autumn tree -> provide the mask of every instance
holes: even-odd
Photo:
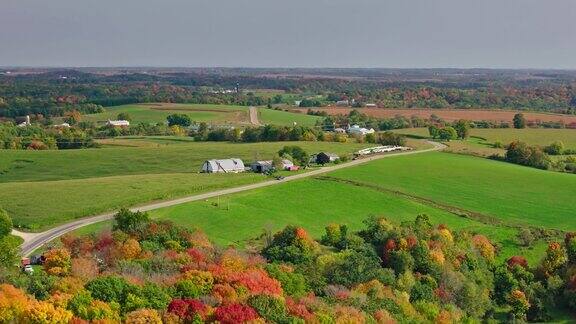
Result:
[[[45,260],[43,267],[46,272],[51,275],[60,276],[66,276],[69,272],[71,268],[71,257],[69,252],[65,249],[52,249],[44,254]]]

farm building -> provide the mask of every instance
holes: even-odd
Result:
[[[321,152],[311,156],[310,160],[310,163],[315,163],[322,164],[321,161],[333,162],[340,159],[340,158],[337,154],[333,153],[325,152]]]
[[[409,150],[412,148],[400,146],[379,146],[377,147],[373,147],[360,150],[354,154],[359,155],[368,155],[373,154],[390,152],[397,151],[402,151]]]
[[[375,133],[375,130],[372,128],[369,129],[360,127],[359,125],[352,125],[348,130],[349,133],[355,135],[363,135]]]
[[[245,167],[243,161],[237,158],[233,158],[229,159],[224,159],[216,160],[218,159],[209,160],[205,161],[202,166],[201,172],[210,173],[236,173],[245,171]]]
[[[130,125],[130,122],[126,120],[108,120],[107,124],[108,126],[119,127],[126,127]]]
[[[267,160],[265,161],[257,161],[251,164],[251,168],[253,172],[263,173],[274,170],[273,161],[271,160]],[[283,161],[282,159],[282,170],[286,170],[293,171],[294,167],[294,164],[289,160],[284,159]]]

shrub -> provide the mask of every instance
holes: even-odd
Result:
[[[2,209],[0,209],[0,239],[6,236],[7,236],[11,233],[13,225],[12,221],[10,217],[6,211]]]

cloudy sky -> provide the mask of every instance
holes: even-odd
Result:
[[[576,69],[576,0],[228,0],[0,0],[0,66],[174,66],[293,67],[480,67],[506,68],[563,68]]]

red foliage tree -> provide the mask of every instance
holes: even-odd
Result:
[[[230,324],[243,323],[257,319],[258,315],[256,311],[251,307],[239,304],[230,304],[232,305],[221,306],[216,309],[215,314],[215,318],[222,324]]]

